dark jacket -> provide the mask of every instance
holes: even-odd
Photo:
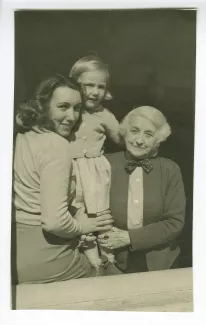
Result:
[[[129,230],[131,245],[130,247],[116,250],[116,259],[122,269],[129,272],[133,272],[149,270],[169,269],[180,253],[180,249],[178,243],[178,238],[184,225],[185,213],[185,206],[186,202],[183,182],[179,166],[174,162],[168,159],[160,157],[156,157],[151,160],[154,169],[148,174],[143,171],[143,190],[144,194],[143,207],[143,227],[137,229]],[[129,176],[124,169],[126,161],[123,151],[107,155],[112,168],[111,201],[111,209],[115,222],[116,227],[127,230],[127,205]]]

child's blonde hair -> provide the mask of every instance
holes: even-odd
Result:
[[[106,74],[106,78],[107,86],[108,88],[109,80],[109,72],[108,65],[103,62],[98,56],[94,55],[89,55],[80,59],[75,63],[71,69],[70,74],[70,78],[71,76],[74,80],[78,81],[79,77],[85,72],[96,70],[104,71]],[[106,91],[105,100],[109,100],[112,99],[112,96],[108,90]]]

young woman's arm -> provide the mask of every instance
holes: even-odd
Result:
[[[41,153],[40,162],[40,195],[42,223],[43,229],[59,237],[70,238],[83,234],[91,233],[96,231],[107,230],[111,228],[112,218],[102,216],[95,218],[89,218],[83,211],[79,211],[76,213],[81,214],[78,218],[74,219],[70,213],[68,205],[70,201],[68,195],[71,184],[72,176],[72,159],[69,144],[65,139],[57,135],[52,135],[53,139],[50,142],[45,151]]]
[[[68,198],[69,189],[71,185],[72,175],[72,159],[68,142],[64,139],[57,135],[51,135],[51,140],[45,151],[41,153],[40,162],[40,199],[41,205],[42,225],[43,229],[58,236],[66,238],[71,238],[81,234],[81,229],[80,224],[70,215],[68,208],[69,196]]]

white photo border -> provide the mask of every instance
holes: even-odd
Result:
[[[34,324],[38,323],[43,324],[47,323],[54,324],[62,322],[73,322],[88,324],[95,322],[102,324],[106,322],[110,324],[120,322],[119,324],[141,322],[141,324],[157,323],[178,324],[186,321],[188,325],[197,321],[198,325],[204,323],[205,293],[205,253],[204,230],[206,229],[205,206],[204,202],[205,198],[206,180],[204,168],[206,164],[206,147],[204,141],[205,136],[204,131],[206,116],[206,110],[203,104],[205,99],[206,87],[206,4],[198,1],[143,1],[139,2],[130,0],[118,1],[99,1],[98,5],[92,1],[45,1],[1,1],[0,24],[0,64],[1,68],[0,79],[1,105],[0,109],[2,118],[0,132],[0,227],[0,324]],[[196,103],[195,134],[195,162],[194,179],[193,250],[194,290],[194,304],[195,308],[193,313],[149,313],[119,312],[53,311],[10,311],[10,218],[11,214],[12,172],[13,115],[14,85],[14,10],[27,9],[139,9],[156,9],[160,8],[197,9],[197,53],[196,76]]]

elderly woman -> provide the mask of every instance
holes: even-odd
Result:
[[[185,194],[180,169],[176,163],[168,159],[158,156],[158,149],[161,142],[165,140],[170,135],[171,131],[166,119],[160,111],[152,107],[146,106],[142,106],[131,111],[124,119],[121,125],[121,130],[125,143],[126,151],[111,154],[107,157],[111,164],[112,170],[111,207],[116,226],[108,235],[99,235],[99,242],[103,247],[115,250],[116,259],[118,267],[121,271],[126,273],[167,269],[177,267],[177,263],[180,250],[178,243],[178,237],[183,229],[185,216]]]
[[[66,78],[58,74],[45,80],[38,86],[33,100],[21,106],[17,118],[17,123],[20,128],[15,141],[14,168],[14,199],[13,242],[16,236],[16,267],[17,279],[13,280],[18,283],[43,283],[90,276],[91,272],[90,264],[85,255],[81,254],[78,249],[80,235],[111,229],[111,217],[103,216],[92,219],[83,214],[81,210],[77,211],[74,219],[68,209],[73,198],[74,186],[71,149],[67,139],[79,118],[81,110],[81,96],[79,86],[70,78]]]

